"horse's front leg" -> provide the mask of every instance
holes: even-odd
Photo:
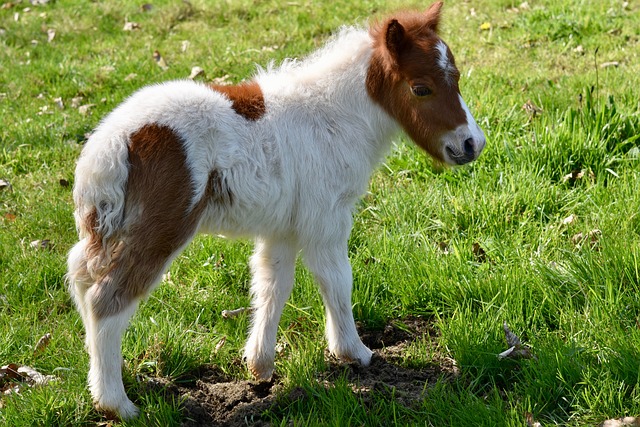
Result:
[[[298,250],[294,240],[257,239],[255,250],[250,262],[253,274],[251,287],[252,305],[254,310],[251,330],[244,351],[244,356],[249,369],[256,378],[262,380],[267,380],[272,376],[274,368],[275,349],[278,326],[284,306],[293,288],[295,268],[295,262]]]
[[[346,239],[344,241],[320,244],[304,249],[304,261],[314,275],[320,287],[326,310],[326,334],[330,352],[341,360],[356,361],[366,367],[371,363],[372,351],[364,345],[358,335],[354,320],[351,301],[352,287],[352,272],[347,251],[347,244]]]

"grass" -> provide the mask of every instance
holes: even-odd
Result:
[[[403,137],[375,175],[357,213],[349,247],[354,271],[354,313],[367,329],[382,328],[389,320],[417,316],[432,318],[438,330],[437,351],[456,360],[461,375],[431,386],[425,399],[407,408],[387,394],[375,395],[366,408],[343,380],[326,389],[313,378],[324,369],[323,308],[309,273],[299,267],[296,287],[283,316],[279,340],[287,346],[275,363],[286,388],[304,387],[310,397],[265,412],[272,424],[319,425],[524,425],[526,412],[545,425],[594,425],[610,418],[640,415],[640,21],[637,2],[569,0],[529,2],[528,6],[508,0],[451,1],[446,4],[442,34],[451,46],[463,75],[462,92],[490,143],[477,163],[463,168],[441,170]],[[18,1],[0,9],[0,178],[11,185],[0,188],[0,365],[16,362],[59,377],[58,381],[0,398],[0,424],[15,426],[48,425],[94,425],[103,419],[93,411],[85,383],[87,367],[82,326],[64,287],[65,255],[75,240],[71,197],[74,165],[86,133],[135,89],[151,83],[188,76],[193,66],[202,66],[209,79],[226,75],[232,83],[251,75],[257,65],[302,55],[318,46],[340,25],[361,22],[412,2],[363,1],[341,6],[332,3],[256,1],[155,1],[147,12],[133,1],[83,2],[56,0],[40,6]],[[125,378],[128,394],[142,406],[148,425],[176,425],[181,418],[180,403],[144,389],[139,379],[159,375],[177,381],[201,365],[216,365],[232,378],[250,378],[239,360],[248,322],[246,316],[223,321],[221,310],[248,305],[250,243],[199,237],[171,267],[170,276],[140,308],[124,338]],[[495,356],[505,349],[503,320],[530,345],[538,360],[500,360]],[[48,348],[34,356],[34,345],[45,332],[53,334]],[[433,357],[420,355],[405,362],[416,368],[429,364]],[[157,49],[169,67],[164,71],[152,58]],[[34,240],[49,240],[48,250],[31,248]],[[533,116],[521,107],[528,101],[541,110]],[[141,28],[123,32],[124,22],[137,22]],[[75,103],[88,106],[84,115]]]

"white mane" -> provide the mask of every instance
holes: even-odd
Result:
[[[372,50],[372,40],[367,30],[362,28],[345,26],[327,41],[324,46],[301,60],[297,59],[287,59],[277,67],[272,63],[265,69],[260,68],[257,73],[256,78],[263,88],[271,92],[275,89],[290,92],[297,90],[303,87],[334,91],[339,90],[340,83],[353,84],[352,79],[346,77],[358,78],[358,82],[363,83]]]

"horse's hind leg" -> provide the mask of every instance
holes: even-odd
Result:
[[[122,357],[121,352],[122,336],[135,312],[140,300],[144,299],[161,279],[163,272],[168,264],[178,252],[178,249],[163,257],[149,248],[141,251],[139,246],[130,250],[126,249],[113,261],[112,268],[107,274],[88,289],[84,299],[87,316],[86,326],[90,364],[88,379],[89,387],[97,408],[108,413],[114,413],[122,419],[128,419],[137,415],[138,411],[134,404],[127,397],[122,380]]]
[[[131,418],[139,412],[126,395],[122,381],[122,365],[121,346],[122,336],[138,304],[156,285],[170,262],[192,238],[196,231],[205,208],[211,199],[218,200],[213,191],[221,186],[214,179],[217,175],[212,172],[206,191],[195,206],[191,206],[194,193],[189,187],[192,177],[183,147],[185,142],[170,128],[150,123],[130,136],[128,163],[129,174],[126,182],[123,218],[118,229],[105,236],[100,234],[99,221],[89,216],[80,220],[81,227],[92,241],[83,245],[79,244],[71,251],[69,262],[70,268],[71,290],[87,329],[87,345],[90,357],[89,386],[96,406],[104,411],[114,413],[123,419]],[[81,175],[76,180],[87,179]]]
[[[86,332],[85,344],[90,357],[89,386],[94,401],[100,409],[123,418],[130,418],[136,416],[138,411],[134,404],[127,398],[122,382],[121,363],[121,337],[138,304],[138,298],[116,298],[119,282],[126,279],[123,269],[115,265],[111,273],[96,282],[87,271],[87,252],[88,239],[83,239],[73,247],[68,256],[68,281],[69,289],[82,319]]]
[[[122,379],[122,363],[121,346],[122,336],[128,324],[138,305],[138,300],[132,300],[121,307],[118,313],[105,317],[94,318],[91,323],[87,326],[88,348],[90,356],[90,365],[88,379],[89,388],[97,409],[118,416],[122,419],[129,419],[137,416],[139,411],[126,395]]]
[[[89,332],[94,328],[88,326],[92,319],[85,301],[86,292],[94,282],[87,271],[86,247],[89,240],[85,238],[76,244],[69,253],[68,258],[68,273],[66,277],[68,288],[83,322],[86,331],[85,346],[88,349],[90,338]]]

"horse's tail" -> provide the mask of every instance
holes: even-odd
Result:
[[[119,235],[123,225],[124,216],[126,184],[129,172],[128,163],[128,135],[121,133],[112,133],[103,128],[98,130],[90,137],[77,163],[73,195],[75,206],[74,216],[80,240],[79,247],[74,250],[82,252],[83,264],[89,277],[96,281],[108,268],[119,243]]]

